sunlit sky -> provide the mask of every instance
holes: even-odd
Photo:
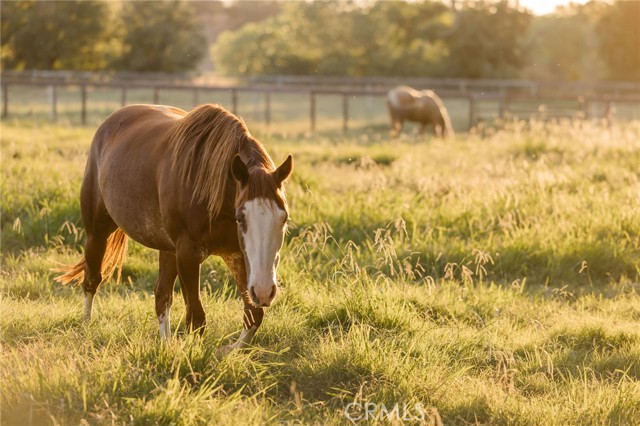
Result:
[[[554,12],[556,6],[565,5],[572,3],[584,4],[588,0],[520,0],[520,5],[530,10],[537,15],[542,15]]]

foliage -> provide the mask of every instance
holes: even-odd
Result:
[[[206,51],[206,42],[201,33],[201,27],[194,24],[195,17],[190,5],[184,2],[172,1],[108,3],[104,1],[71,1],[51,2],[35,1],[15,2],[2,2],[2,64],[5,69],[123,70],[132,71],[177,72],[195,68]]]
[[[600,46],[600,55],[606,63],[609,69],[609,78],[614,79],[640,81],[640,50],[638,46],[640,38],[640,2],[632,1],[616,1],[607,11],[598,23],[597,31],[601,41]]]
[[[213,54],[221,70],[231,73],[264,74],[290,74],[347,75],[448,76],[496,78],[513,75],[522,64],[522,54],[519,47],[520,38],[526,30],[530,17],[527,13],[511,8],[506,1],[495,4],[484,3],[465,5],[464,10],[454,13],[441,2],[375,2],[367,6],[359,6],[337,2],[299,2],[287,6],[279,16],[260,23],[246,26],[236,32],[223,35],[213,49]]]
[[[213,34],[214,41],[218,34],[224,31],[233,31],[248,23],[254,22],[258,22],[277,15],[281,11],[282,2],[275,0],[255,0],[233,1],[189,1],[189,3],[205,31]]]
[[[459,23],[449,42],[449,55],[447,63],[447,75],[454,77],[481,78],[514,78],[523,65],[525,56],[521,46],[521,42],[531,20],[531,16],[527,13],[511,7],[507,1],[502,1],[497,3],[471,3],[460,12]]]
[[[122,285],[104,284],[97,294],[93,322],[82,324],[82,290],[54,285],[50,268],[76,261],[83,236],[79,223],[78,195],[86,154],[94,130],[27,121],[4,121],[1,139],[2,272],[0,276],[0,372],[0,407],[3,423],[22,424],[345,424],[344,406],[351,402],[424,404],[447,425],[490,424],[564,425],[640,424],[640,295],[640,221],[637,214],[640,183],[639,122],[604,127],[595,122],[511,123],[485,137],[473,132],[460,139],[417,142],[408,137],[391,143],[385,133],[361,132],[348,136],[280,138],[257,133],[277,161],[292,151],[297,167],[287,187],[292,219],[279,271],[283,288],[258,334],[252,351],[220,357],[215,350],[240,330],[242,304],[221,261],[211,258],[202,268],[203,296],[209,327],[202,338],[180,335],[166,345],[159,343],[153,299],[158,254],[132,243]],[[183,329],[184,303],[176,293],[172,312],[174,329]]]
[[[1,2],[2,69],[53,69],[179,72],[196,69],[215,69],[223,73],[252,75],[267,74],[430,77],[560,79],[567,80],[597,80],[606,76],[611,79],[637,81],[640,77],[640,53],[638,49],[640,4],[633,1],[591,1],[583,5],[570,4],[551,15],[534,17],[511,1],[478,1],[458,3],[437,1],[319,1],[313,2],[239,1],[223,2],[171,1],[137,2],[78,1],[50,2],[28,0]],[[213,43],[208,56],[206,43]]]
[[[285,5],[280,15],[260,23],[250,24],[235,32],[223,34],[213,49],[213,55],[220,69],[229,73],[266,74],[371,75],[391,74],[402,75],[419,75],[434,67],[445,53],[444,45],[435,38],[451,24],[451,17],[443,3],[425,2],[413,4],[402,2],[377,2],[370,6],[359,6],[352,3],[334,2],[292,2]]]
[[[464,2],[456,12],[441,2],[374,1],[361,3],[327,2],[297,2],[286,7],[275,17],[223,34],[212,48],[212,54],[220,71],[231,74],[305,74],[362,76],[367,75],[484,78],[503,78],[526,77],[537,79],[596,80],[602,78],[606,61],[611,71],[611,78],[636,80],[640,72],[638,48],[638,3],[620,1],[613,5],[595,1],[582,5],[571,5],[559,9],[553,15],[533,17],[526,11],[513,7],[513,2]]]
[[[111,9],[107,3],[100,1],[28,1],[5,1],[0,3],[1,13],[2,69],[70,69],[99,70],[106,67],[111,48],[108,41],[110,34]]]
[[[598,52],[599,43],[596,31],[596,25],[599,18],[609,6],[603,3],[590,2],[584,5],[572,4],[562,9],[557,13],[538,17],[533,20],[525,40],[523,48],[527,51],[527,65],[523,70],[524,77],[536,80],[583,80],[596,81],[604,78],[605,66]]]
[[[122,7],[121,19],[124,34],[122,40],[122,55],[115,64],[116,68],[141,72],[178,72],[194,69],[203,56],[206,50],[206,43],[200,27],[194,25],[194,14],[189,4],[177,1],[153,1],[149,2],[125,2]]]

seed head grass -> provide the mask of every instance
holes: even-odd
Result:
[[[82,290],[54,284],[51,269],[78,261],[84,241],[78,195],[93,128],[9,119],[2,125],[0,170],[2,253],[0,284],[0,423],[9,425],[74,424],[196,425],[205,424],[349,424],[343,410],[349,402],[428,406],[433,424],[460,425],[619,425],[640,423],[640,122],[612,124],[583,121],[505,123],[502,128],[477,130],[446,141],[405,135],[391,142],[382,131],[359,131],[348,135],[284,136],[256,133],[277,163],[292,152],[297,166],[286,188],[292,216],[278,271],[282,289],[248,350],[222,356],[218,349],[238,337],[242,322],[242,303],[230,274],[217,257],[204,262],[200,279],[208,326],[202,337],[183,333],[185,310],[178,284],[171,313],[174,339],[160,342],[152,292],[157,273],[157,253],[135,243],[130,245],[121,284],[103,283],[96,296],[93,321],[82,323]]]

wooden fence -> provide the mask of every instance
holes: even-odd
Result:
[[[180,74],[122,72],[111,73],[56,70],[36,70],[18,71],[6,70],[1,73],[3,79],[16,80],[72,82],[77,84],[96,82],[144,82],[156,84],[161,82],[172,83],[178,82],[233,86],[267,86],[317,88],[348,90],[358,90],[373,89],[386,90],[399,85],[407,85],[418,88],[429,88],[437,91],[484,94],[499,94],[503,95],[526,94],[534,96],[541,96],[561,94],[575,96],[600,95],[625,96],[629,95],[640,96],[640,82],[622,81],[549,81],[518,79],[474,79],[452,78],[402,77],[363,77],[307,75],[303,76],[288,75],[244,76],[221,76],[217,74],[184,73]]]
[[[316,87],[271,85],[249,86],[228,86],[186,83],[158,82],[79,82],[40,79],[36,80],[8,78],[1,80],[2,98],[2,119],[10,116],[10,86],[34,86],[47,87],[50,119],[56,121],[58,114],[58,91],[60,87],[79,87],[80,101],[80,119],[82,124],[87,124],[88,88],[96,88],[120,91],[120,102],[122,106],[127,104],[128,91],[142,89],[151,91],[153,95],[153,103],[158,105],[161,91],[183,91],[192,93],[192,105],[200,104],[200,95],[204,92],[225,92],[231,95],[231,111],[236,114],[242,114],[238,107],[238,93],[261,93],[265,96],[264,121],[268,127],[271,123],[271,95],[284,93],[308,96],[309,102],[309,130],[314,133],[317,129],[317,117],[316,98],[320,95],[336,95],[341,97],[342,130],[347,133],[349,126],[350,109],[349,98],[356,96],[378,97],[382,98],[386,96],[388,90],[374,89],[336,89]],[[610,117],[613,103],[622,103],[631,104],[640,109],[640,95],[599,95],[577,96],[569,95],[539,96],[532,94],[515,94],[499,93],[485,94],[479,93],[441,90],[437,93],[444,99],[462,99],[468,102],[468,119],[469,127],[486,118],[478,107],[484,102],[490,101],[498,105],[497,118],[503,119],[509,116],[516,116],[522,112],[512,106],[519,104],[529,105],[525,114],[537,111],[541,112],[540,116],[544,116],[544,104],[551,102],[569,102],[576,105],[559,113],[547,114],[546,117],[575,117],[592,118],[591,105],[595,103],[603,105],[604,116]]]

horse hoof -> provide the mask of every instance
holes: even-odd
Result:
[[[221,357],[223,357],[227,355],[232,352],[235,348],[235,346],[231,344],[232,345],[227,345],[220,347],[217,351],[217,355]]]

